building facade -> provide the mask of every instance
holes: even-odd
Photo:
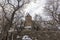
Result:
[[[25,27],[23,28],[32,28],[32,18],[29,13],[28,15],[27,13],[27,16],[25,16],[25,20],[24,25]]]

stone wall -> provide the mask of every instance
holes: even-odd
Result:
[[[32,18],[29,13],[25,18],[25,26],[32,26]]]

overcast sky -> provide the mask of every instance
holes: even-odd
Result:
[[[44,0],[37,0],[35,1],[31,1],[28,5],[25,10],[25,12],[29,12],[31,14],[32,13],[33,14],[38,13],[36,14],[40,13],[42,16],[44,14],[41,14],[43,12],[43,8],[45,4],[46,1]]]
[[[40,14],[40,17],[41,15],[43,19],[45,19],[50,20],[51,18],[50,17],[45,15],[44,12],[44,8],[46,1],[47,0],[34,0],[36,1],[32,0],[26,7],[25,10],[26,14],[27,12],[31,14],[29,15],[32,15],[33,18],[35,14]]]
[[[46,19],[50,20],[51,19],[48,15],[47,17],[46,14],[44,12],[44,7],[47,0],[31,0],[31,1],[28,5],[27,3],[25,10],[24,8],[25,13],[30,13],[30,14],[33,18],[35,14],[39,14],[44,20]],[[12,4],[16,5],[17,4],[16,0],[12,1],[13,0],[10,0]],[[0,1],[1,3],[2,1],[3,0]],[[15,2],[16,2],[16,3],[15,4]]]

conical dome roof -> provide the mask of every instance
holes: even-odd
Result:
[[[29,12],[27,15],[28,16],[30,16]]]

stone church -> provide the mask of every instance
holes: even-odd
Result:
[[[25,17],[24,28],[29,29],[33,28],[32,27],[32,18],[30,14],[27,14]]]

